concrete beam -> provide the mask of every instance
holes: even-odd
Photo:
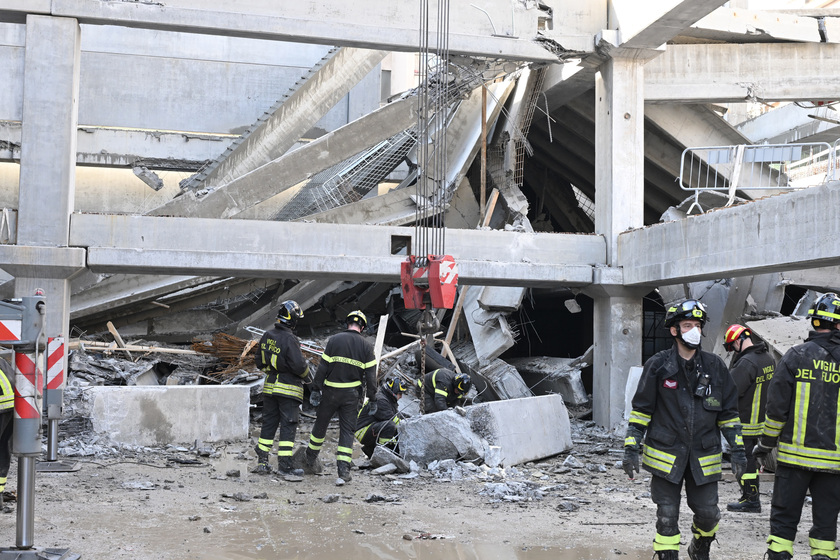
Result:
[[[736,125],[736,129],[753,143],[761,143],[778,144],[812,142],[825,142],[832,143],[840,137],[840,114],[835,110],[826,106],[810,108],[801,107],[795,104],[789,104],[774,109],[747,121]]]
[[[77,135],[76,165],[130,167],[136,165],[157,169],[195,171],[217,156],[231,140],[232,136],[175,132],[79,127]],[[21,124],[17,122],[0,122],[0,161],[19,161],[21,148]]]
[[[787,271],[782,274],[784,285],[792,284],[821,292],[832,291],[836,293],[840,292],[840,266],[832,266],[834,267],[815,268],[803,270],[799,270]]]
[[[79,248],[15,245],[0,245],[0,267],[9,274],[16,277],[67,279],[82,271],[86,265],[86,258],[85,251]]]
[[[736,9],[720,7],[685,30],[679,35],[701,39],[705,41],[741,43],[750,42],[769,42],[780,41],[803,42],[821,42],[818,19],[792,14],[784,14],[776,12]],[[834,38],[834,43],[840,38],[839,36]]]
[[[661,285],[836,265],[840,264],[840,246],[832,241],[840,234],[840,183],[833,183],[763,199],[674,222],[659,224],[620,234],[618,240],[618,265],[623,267],[625,285]],[[645,262],[640,262],[639,254],[646,254]]]
[[[326,169],[343,161],[357,153],[365,147],[374,145],[416,124],[416,99],[410,98],[389,104],[320,138],[282,156],[260,167],[201,197],[196,197],[195,192],[189,192],[152,211],[149,215],[169,215],[207,217],[234,217]],[[258,215],[249,217],[267,219],[270,215]]]
[[[249,277],[320,278],[397,282],[402,256],[390,254],[394,241],[413,240],[414,229],[396,227],[178,218],[112,215],[74,214],[70,228],[71,246],[88,247],[88,266],[95,272],[119,272]],[[606,263],[605,241],[602,236],[467,230],[446,230],[446,250],[459,264],[460,281],[466,284],[525,286],[584,285],[592,282],[592,266]],[[178,249],[173,248],[172,239],[178,239]]]
[[[643,11],[635,0],[613,0],[611,4],[612,9],[611,20],[616,22],[612,27],[620,30],[621,46],[628,48],[643,48],[654,49],[662,45],[699,20],[705,17],[724,4],[728,0],[670,0],[647,5]]]
[[[52,0],[51,15],[76,18],[83,23],[255,38],[411,52],[417,51],[419,43],[419,12],[411,0],[366,0],[363,5],[338,2],[307,0],[284,4],[281,11],[272,0],[258,0],[235,6],[221,0],[178,0],[165,5],[130,2],[102,2],[91,0]],[[481,11],[465,5],[451,9],[449,45],[451,54],[547,62],[556,61],[556,57],[533,41],[541,21],[547,15],[536,7],[528,8],[502,0],[486,3]],[[0,10],[0,17],[16,17],[27,6],[12,6]]]
[[[824,70],[831,67],[840,55],[840,44],[816,43],[809,44],[770,43],[766,44],[733,44],[669,45],[663,55],[647,63],[645,67],[645,101],[650,102],[685,103],[722,103],[760,100],[765,101],[826,100],[836,99],[840,84],[840,75]]]

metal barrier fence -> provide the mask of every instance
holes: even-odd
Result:
[[[687,213],[691,213],[695,206],[702,212],[699,200],[700,193],[710,191],[724,192],[728,195],[727,207],[732,204],[738,191],[762,190],[767,191],[790,190],[816,185],[832,179],[836,171],[836,151],[838,143],[832,146],[825,142],[795,144],[714,146],[687,149],[682,152],[679,180],[681,189],[695,192],[694,200]]]

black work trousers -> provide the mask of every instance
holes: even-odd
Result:
[[[0,414],[0,492],[4,492],[7,477],[10,468],[12,453],[12,440],[14,420],[14,409],[10,408]]]
[[[770,535],[794,542],[806,495],[809,490],[812,498],[812,511],[813,525],[809,533],[809,538],[823,541],[834,542],[836,538],[838,515],[840,511],[840,474],[833,473],[809,471],[778,464],[775,474],[770,519]]]
[[[326,386],[323,391],[321,401],[318,407],[315,421],[310,439],[310,450],[316,444],[318,451],[325,437],[328,425],[333,416],[337,411],[339,420],[339,438],[336,453],[336,461],[344,461],[349,463],[352,459],[352,448],[355,437],[355,425],[360,406],[359,397],[359,392],[357,388],[337,388]]]
[[[367,457],[371,457],[375,449],[377,443],[384,445],[392,449],[396,448],[397,425],[392,418],[389,420],[377,421],[370,425],[360,441],[363,451]]]
[[[682,485],[685,481],[686,496],[688,505],[694,514],[693,521],[695,527],[704,533],[712,533],[716,528],[720,519],[720,512],[718,506],[718,485],[717,481],[701,485],[696,484],[690,470],[687,469],[679,483],[673,483],[659,476],[651,476],[651,484],[650,489],[652,501],[657,504],[657,514],[656,529],[658,534],[664,536],[673,536],[679,534],[679,511]]]
[[[279,425],[278,444],[278,457],[291,457],[299,420],[300,408],[300,400],[274,395],[263,395],[263,414],[259,442],[259,446],[261,450],[269,452],[273,443],[274,437]]]
[[[756,473],[758,470],[758,466],[752,451],[758,442],[758,437],[744,437],[743,439],[747,463],[747,468],[746,473]]]

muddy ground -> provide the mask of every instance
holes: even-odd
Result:
[[[72,473],[38,473],[36,477],[35,546],[65,548],[85,559],[225,560],[242,559],[368,559],[372,558],[541,559],[651,558],[655,509],[648,494],[648,477],[644,474],[634,483],[620,470],[621,440],[585,422],[573,421],[573,450],[538,462],[506,469],[504,479],[479,470],[459,469],[460,481],[423,469],[413,478],[377,474],[353,468],[353,481],[338,488],[332,459],[337,426],[331,426],[323,454],[326,466],[324,474],[296,482],[248,473],[255,463],[253,442],[242,441],[214,447],[210,456],[186,448],[112,453],[105,456],[73,457],[82,468]],[[712,545],[712,558],[734,560],[762,558],[768,529],[770,481],[763,481],[762,514],[736,514],[723,511],[717,542]],[[11,506],[0,517],[0,546],[14,546],[16,516]],[[807,558],[807,529],[810,525],[810,508],[806,506],[796,546],[796,558]],[[730,474],[720,485],[720,503],[736,500],[739,491]],[[690,534],[690,512],[683,501],[681,521],[683,559]],[[297,437],[301,442],[307,439],[312,421],[305,418]],[[16,489],[16,464],[14,460],[8,490]],[[254,442],[260,426],[252,422]]]

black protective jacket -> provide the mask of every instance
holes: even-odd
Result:
[[[737,404],[737,388],[723,361],[715,355],[698,349],[691,361],[687,362],[679,357],[676,346],[653,355],[645,364],[632,404],[630,424],[646,433],[642,466],[654,475],[675,483],[680,482],[688,466],[698,486],[721,479],[721,428],[739,427]],[[695,396],[698,377],[696,373],[698,369],[710,375],[709,392],[702,397]]]
[[[398,402],[396,397],[388,388],[380,387],[376,394],[374,401],[377,406],[376,414],[370,415],[370,401],[363,406],[359,412],[355,430],[358,431],[376,422],[393,420],[397,416],[398,410]]]
[[[255,366],[267,374],[264,384],[263,393],[269,395],[291,398],[303,402],[303,380],[309,375],[309,367],[302,354],[299,341],[289,328],[277,321],[272,329],[265,332],[261,338],[255,357]]]
[[[770,355],[765,342],[759,342],[748,347],[734,357],[730,371],[738,389],[739,400],[738,405],[743,437],[755,438],[761,435],[764,424],[766,397],[766,389],[774,375],[775,367],[775,362]]]
[[[788,350],[780,361],[768,390],[766,416],[762,442],[771,445],[778,437],[778,462],[791,467],[808,470],[840,473],[840,450],[838,446],[840,415],[840,331],[834,330],[830,332],[811,332],[805,342]]]
[[[317,370],[314,382],[319,391],[328,387],[337,389],[350,388],[357,388],[361,400],[364,396],[365,388],[368,395],[376,395],[376,369],[377,363],[372,347],[360,332],[350,329],[331,337],[328,341]]]
[[[463,397],[459,397],[455,390],[455,381],[456,373],[449,369],[441,368],[426,374],[423,382],[424,396],[425,401],[424,406],[424,412],[428,413],[446,410],[449,408],[459,405],[463,402]]]

